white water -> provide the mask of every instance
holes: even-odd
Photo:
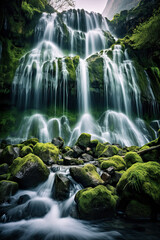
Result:
[[[86,132],[92,134],[92,139],[96,138],[103,142],[118,143],[124,146],[137,145],[141,146],[152,139],[142,118],[143,114],[141,102],[141,93],[138,84],[139,80],[133,62],[129,59],[126,49],[124,52],[119,44],[115,46],[112,52],[113,59],[109,58],[105,49],[107,46],[107,41],[104,32],[108,30],[107,22],[101,15],[94,13],[89,13],[82,10],[70,10],[59,14],[43,14],[35,30],[35,40],[37,44],[34,49],[27,53],[21,60],[13,81],[12,91],[13,103],[23,110],[30,109],[36,109],[36,113],[30,116],[24,117],[17,132],[12,136],[11,141],[15,143],[31,137],[38,137],[40,141],[45,142],[51,141],[53,137],[62,136],[65,140],[66,144],[73,145],[80,134]],[[90,82],[88,57],[101,50],[98,55],[103,59],[104,101],[104,112],[96,121],[91,114],[92,101],[90,94]],[[70,99],[69,86],[70,88],[70,77],[66,59],[66,54],[73,57],[77,54],[81,56],[76,71],[76,77],[77,99]],[[72,101],[74,101],[75,110],[79,118],[74,127],[71,127],[67,116],[67,112],[72,105]],[[155,97],[150,85],[150,80],[146,74],[148,85],[148,91],[154,103],[152,111],[155,111]],[[39,109],[45,111],[49,106],[53,106],[51,110],[53,117],[49,118],[47,115],[39,113]],[[61,117],[57,117],[58,111],[61,111]]]
[[[55,173],[51,173],[47,181],[41,185],[31,191],[20,191],[13,197],[12,204],[18,200],[20,196],[27,195],[31,198],[23,204],[17,206],[8,211],[7,214],[2,216],[1,221],[6,221],[5,224],[0,223],[0,231],[1,237],[6,239],[29,240],[33,239],[56,240],[68,240],[72,239],[79,240],[112,240],[121,239],[121,234],[115,231],[104,232],[98,228],[98,225],[92,224],[86,221],[75,219],[70,216],[70,213],[74,204],[74,197],[77,191],[81,190],[81,186],[76,183],[69,175],[68,168],[62,167],[59,172],[67,177],[71,180],[72,184],[72,188],[70,192],[70,197],[66,200],[62,202],[58,202],[51,198],[52,190],[53,189]],[[37,216],[42,213],[41,217]]]

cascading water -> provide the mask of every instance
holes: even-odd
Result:
[[[17,133],[18,138],[11,137],[12,142],[20,141],[32,137],[38,137],[40,141],[45,142],[51,141],[52,137],[59,136],[63,137],[67,145],[73,145],[79,135],[83,132],[87,132],[92,135],[92,139],[96,138],[103,142],[118,143],[122,145],[137,145],[141,146],[152,139],[142,119],[142,114],[141,93],[138,84],[138,78],[135,67],[129,58],[126,49],[124,52],[120,45],[115,45],[110,59],[107,54],[108,40],[105,34],[109,34],[106,19],[99,14],[86,12],[83,10],[70,10],[59,14],[55,13],[50,15],[45,13],[41,17],[35,31],[35,37],[36,47],[25,55],[21,60],[13,81],[12,92],[13,104],[18,106],[22,110],[33,109],[37,111],[31,117],[24,117]],[[90,93],[90,81],[89,63],[91,57],[99,51],[98,56],[103,60],[104,104],[104,113],[97,121],[93,118],[91,109],[93,97]],[[74,128],[70,126],[69,120],[66,116],[70,109],[74,109],[79,118]],[[150,85],[150,80],[146,74],[148,85],[148,91],[155,103],[154,95]],[[39,111],[45,112],[48,107],[51,107],[51,118],[41,114]],[[81,57],[77,58],[76,54]]]

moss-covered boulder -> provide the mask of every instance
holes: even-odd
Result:
[[[33,150],[34,154],[41,158],[42,159],[44,163],[48,164],[52,164],[57,162],[59,158],[59,149],[51,143],[38,143],[34,146]]]
[[[32,144],[33,146],[37,144],[39,141],[37,138],[32,138],[30,139],[29,139],[23,142],[22,144],[26,146],[28,146]]]
[[[20,151],[20,157],[23,157],[29,154],[29,153],[33,153],[33,149],[32,148],[28,146],[24,146]]]
[[[5,164],[1,164],[0,167],[0,175],[7,174],[8,172],[8,168],[9,168],[8,164],[4,163]]]
[[[47,179],[49,175],[49,170],[43,162],[39,157],[31,153],[29,154],[23,158],[18,157],[20,158],[15,159],[10,167],[10,172],[14,180],[14,181],[18,182],[20,187],[23,188],[31,188],[36,186]]]
[[[111,157],[118,154],[119,150],[119,148],[117,146],[113,145],[109,145],[107,146],[106,146],[102,153],[99,155],[102,157]]]
[[[17,148],[15,148],[11,145],[8,146],[2,151],[1,156],[1,160],[0,158],[1,163],[7,163],[8,165],[12,164],[13,160],[18,157],[19,153],[17,151],[16,152]]]
[[[54,184],[52,190],[52,195],[54,199],[62,201],[67,199],[68,198],[70,193],[70,189],[71,183],[68,177],[62,174],[56,174]]]
[[[0,182],[0,203],[2,203],[6,201],[10,198],[10,196],[14,195],[17,192],[18,188],[18,184],[15,182],[3,180],[1,181]]]
[[[60,137],[56,138],[53,138],[52,141],[52,145],[53,143],[56,147],[61,148],[62,148],[64,144],[64,140]]]
[[[116,171],[124,170],[126,166],[126,164],[124,160],[121,156],[116,155],[112,157],[107,160],[103,161],[103,158],[98,159],[101,161],[101,165],[100,166],[102,170],[103,168],[103,170],[113,166]]]
[[[84,163],[83,159],[79,159],[67,157],[64,157],[63,162],[63,164],[67,166],[76,165],[83,165]]]
[[[97,143],[96,146],[94,154],[96,157],[100,157],[100,156],[106,147],[105,145],[99,142],[98,141],[98,145]]]
[[[83,149],[89,146],[90,144],[91,139],[91,135],[86,133],[82,133],[79,137],[75,145],[76,145],[82,148]]]
[[[130,152],[126,153],[126,154],[124,158],[125,162],[126,162],[127,168],[131,167],[132,165],[139,162],[139,163],[143,163],[143,162],[142,158],[137,154],[139,153],[133,152]]]
[[[109,217],[114,214],[115,206],[116,208],[116,203],[118,198],[117,196],[113,194],[113,192],[108,189],[104,186],[98,186],[94,188],[88,188],[81,190],[76,194],[75,198],[80,216],[80,218],[85,219],[95,219],[100,218]]]
[[[152,205],[156,205],[154,204],[160,205],[160,164],[156,162],[149,162],[145,163],[137,163],[131,166],[122,176],[117,185],[117,191],[121,197],[123,199],[127,202],[133,199],[140,201],[152,203]]]
[[[150,219],[152,214],[152,210],[150,205],[145,204],[135,200],[131,200],[127,206],[125,212],[126,216],[131,219]]]
[[[70,169],[70,173],[74,180],[81,184],[85,187],[94,187],[100,184],[104,184],[104,182],[99,175],[96,170],[96,167],[94,165],[90,164],[87,164],[83,167],[71,167]]]

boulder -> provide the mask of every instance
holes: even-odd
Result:
[[[94,187],[100,184],[104,184],[104,182],[99,175],[96,170],[96,167],[94,165],[90,164],[87,164],[83,167],[71,167],[70,169],[70,173],[74,180],[81,184],[85,187]]]
[[[113,176],[115,173],[115,168],[114,167],[110,167],[106,169],[105,168],[105,173],[106,171],[109,175]]]
[[[101,176],[102,180],[106,183],[107,181],[108,183],[111,177],[107,172],[103,172]]]
[[[75,145],[74,147],[73,145],[74,157],[76,158],[80,157],[84,152],[81,148]]]
[[[17,148],[15,148],[11,145],[8,146],[2,151],[1,156],[1,162],[4,163],[8,163],[6,164],[11,165],[14,159],[18,157],[19,155],[17,151]]]
[[[49,175],[49,170],[43,162],[38,156],[34,156],[36,155],[29,153],[31,154],[29,154],[23,158],[18,157],[20,158],[15,159],[10,167],[10,171],[12,176],[15,181],[19,183],[20,187],[25,189],[27,188],[31,188],[36,186],[47,179]]]
[[[118,171],[125,169],[126,165],[125,161],[124,160],[121,156],[116,155],[112,157],[107,160],[104,160],[103,162],[103,158],[98,159],[101,163],[100,167],[104,170],[104,169],[108,169],[110,167],[114,167],[115,170]]]
[[[60,137],[56,138],[53,138],[52,141],[52,145],[53,143],[56,147],[60,148],[63,148],[64,144],[64,140]]]
[[[94,158],[90,155],[86,153],[82,154],[82,160],[83,158],[85,163],[86,162],[94,161]]]
[[[125,212],[126,216],[131,219],[150,219],[152,214],[152,211],[151,206],[148,205],[135,200],[131,200],[127,206]]]
[[[96,146],[94,154],[96,157],[99,157],[102,153],[106,147],[105,145],[99,142],[98,143]]]
[[[20,151],[20,157],[23,157],[29,154],[29,153],[33,153],[33,149],[32,148],[28,146],[24,146]]]
[[[61,201],[65,200],[69,198],[70,191],[70,187],[71,183],[69,179],[69,178],[62,174],[56,174],[54,184],[52,190],[52,195],[54,199]]]
[[[87,148],[90,144],[91,139],[91,135],[86,133],[82,133],[79,137],[75,145],[79,146],[80,147],[83,149]]]
[[[137,154],[139,153],[133,152],[128,152],[128,154],[127,152],[124,158],[124,159],[126,163],[127,168],[131,167],[132,165],[138,162],[140,163],[144,163],[143,162],[142,158]]]
[[[19,205],[21,205],[25,203],[29,200],[30,200],[30,196],[26,194],[22,195],[21,195],[18,200],[17,203]]]
[[[32,138],[27,140],[21,143],[26,146],[33,145],[34,146],[35,145],[40,141],[36,138]]]
[[[119,150],[119,148],[117,146],[113,145],[109,145],[107,146],[106,146],[102,153],[101,152],[100,157],[111,157],[118,154]]]
[[[63,164],[67,166],[74,165],[83,165],[84,163],[83,159],[79,159],[68,157],[64,157]]]
[[[94,219],[110,217],[110,216],[114,215],[115,207],[116,209],[116,204],[118,197],[111,192],[111,191],[107,189],[107,187],[101,185],[94,188],[88,188],[81,190],[76,194],[75,198],[80,216],[80,218],[85,219]]]
[[[15,182],[3,180],[1,181],[0,182],[0,203],[2,203],[9,200],[10,196],[14,195],[17,192],[18,188],[18,184]]]
[[[0,167],[0,175],[7,174],[8,172],[9,167],[8,164],[4,163],[5,164],[1,164]]]
[[[50,165],[50,164],[57,163],[57,162],[59,159],[59,149],[51,143],[38,143],[34,146],[33,150],[34,154],[41,158],[43,162]]]
[[[153,204],[151,205],[160,205],[160,164],[156,162],[148,162],[146,163],[136,163],[129,168],[122,176],[119,181],[117,185],[117,191],[121,197],[122,201],[124,200],[126,202],[131,200],[134,199],[138,201],[144,201],[141,203],[146,203],[148,202]]]

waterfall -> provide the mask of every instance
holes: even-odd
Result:
[[[73,145],[80,134],[84,132],[88,132],[92,135],[92,139],[97,139],[103,142],[118,143],[124,146],[137,145],[141,146],[152,139],[149,131],[142,119],[143,115],[143,110],[141,102],[141,92],[138,83],[139,79],[132,61],[125,50],[119,45],[114,45],[114,49],[108,49],[108,39],[110,35],[108,31],[107,21],[100,14],[94,13],[89,13],[83,10],[74,10],[73,9],[60,13],[55,13],[51,14],[43,13],[35,29],[35,47],[21,58],[20,62],[15,74],[12,86],[12,102],[22,111],[26,111],[18,130],[10,136],[11,141],[15,143],[31,137],[38,137],[40,141],[45,142],[51,141],[53,137],[62,136],[65,140],[66,144]],[[93,56],[97,56],[102,59],[103,65],[102,69],[104,78],[97,81],[103,81],[104,89],[102,95],[104,95],[103,114],[101,111],[96,119],[93,116],[94,107],[92,103],[94,96],[91,95],[90,60]],[[156,101],[150,83],[148,75],[146,75],[148,83],[148,93],[155,104]],[[71,124],[69,120],[70,116],[70,111],[74,111],[75,122]],[[108,51],[112,52],[112,57],[108,57]],[[101,103],[96,98],[96,105]],[[50,116],[48,116],[47,108],[49,108]],[[33,112],[32,116],[29,112]]]

